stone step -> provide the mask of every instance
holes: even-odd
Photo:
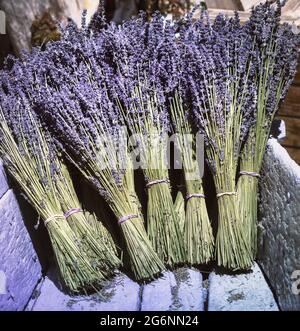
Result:
[[[41,268],[30,236],[27,229],[24,225],[24,221],[15,195],[12,190],[8,190],[0,200],[0,311],[20,310],[24,309],[37,283],[42,277]]]
[[[173,272],[165,272],[162,277],[148,284],[143,286],[141,310],[144,311],[204,311],[204,293],[202,287],[202,274],[198,271],[194,269],[181,268]]]
[[[61,291],[56,284],[54,273],[52,271],[37,288],[33,297],[29,303],[26,310],[35,311],[135,311],[139,310],[140,304],[140,286],[125,275],[120,273],[97,293],[89,296],[71,296]]]
[[[111,282],[108,282],[98,293],[88,296],[71,296],[62,292],[57,284],[54,273],[50,272],[46,278],[40,283],[28,305],[26,310],[39,311],[136,311],[201,311],[205,310],[206,291],[208,291],[208,311],[279,311],[278,306],[268,285],[258,265],[254,264],[251,273],[236,275],[219,275],[214,272],[210,274],[208,281],[208,290],[205,289],[202,274],[196,269],[181,268],[173,272],[169,271],[164,273],[162,277],[148,284],[140,286],[120,272]]]
[[[278,311],[279,309],[272,292],[269,287],[258,265],[255,263],[252,269],[252,272],[247,274],[231,275],[219,275],[214,272],[210,274],[209,279],[208,308],[209,311]]]
[[[71,296],[61,291],[58,284],[54,271],[51,271],[39,285],[36,289],[33,296],[26,309],[32,311],[52,311],[56,310],[61,311],[135,311],[139,310],[146,311],[202,311],[204,308],[204,292],[202,288],[202,276],[200,272],[194,269],[181,268],[173,272],[167,272],[159,279],[141,287],[126,276],[120,273],[100,291],[96,294],[88,296]]]

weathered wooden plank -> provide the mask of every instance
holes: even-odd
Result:
[[[4,194],[9,190],[8,182],[7,181],[7,177],[4,169],[2,160],[0,158],[0,200]]]
[[[210,16],[213,21],[219,13],[223,13],[225,15],[229,17],[234,17],[235,13],[233,10],[217,9],[208,9],[209,16]],[[293,17],[286,15],[282,15],[281,19],[281,23],[286,23],[295,24],[298,26],[300,26],[300,19],[297,19],[296,21],[295,17]],[[246,22],[249,18],[250,16],[250,12],[238,11],[239,16],[242,23]]]
[[[24,224],[23,216],[19,207],[17,199],[12,190],[8,190],[0,200],[0,283],[0,311],[8,311],[23,310],[39,280],[41,279],[41,266],[34,248],[29,234]]]
[[[299,147],[300,149],[300,140],[299,136],[300,130],[300,118],[296,118],[283,116],[279,116],[279,118],[285,121],[286,129],[286,138],[284,139],[283,140],[282,144],[289,147]]]
[[[293,84],[295,85],[299,85],[300,87],[300,58],[299,61],[297,69],[297,71]]]
[[[243,10],[243,8],[240,0],[207,0],[205,1],[208,8],[222,9],[233,10]]]
[[[258,261],[272,288],[275,294],[281,309],[285,311],[300,311],[300,295],[297,295],[297,280],[299,276],[295,270],[299,270],[300,244],[300,229],[299,225],[300,205],[300,168],[289,156],[286,150],[274,139],[270,139],[268,143],[268,149],[265,155],[261,172],[259,200],[259,213]]]
[[[300,165],[300,148],[287,147],[283,146],[287,151],[291,158]]]
[[[258,4],[262,2],[262,0],[240,0],[241,3],[244,11],[249,11],[252,7],[257,5]]]
[[[296,117],[300,118],[300,86],[291,86],[284,102],[281,106],[281,107],[279,111],[279,115],[282,116]]]
[[[283,15],[287,15],[292,17],[296,19],[300,19],[300,4],[299,0],[289,0],[282,9],[282,11]]]

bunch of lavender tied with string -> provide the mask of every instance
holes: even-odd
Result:
[[[295,75],[297,66],[300,41],[300,36],[293,33],[291,25],[286,24],[280,25],[281,8],[285,4],[278,1],[273,5],[269,2],[259,5],[253,9],[250,19],[245,28],[250,36],[253,49],[253,66],[255,71],[254,80],[257,97],[255,107],[255,121],[252,125],[241,154],[240,171],[240,176],[238,180],[237,189],[239,201],[239,208],[243,223],[247,241],[251,249],[252,257],[255,258],[257,251],[257,211],[258,183],[259,175],[266,147],[270,132],[272,122],[279,108],[280,102],[282,102]]]
[[[195,23],[187,24],[180,37],[184,48],[185,72],[190,88],[191,106],[198,123],[199,130],[204,136],[206,148],[207,161],[213,174],[217,193],[219,215],[218,220],[218,230],[216,240],[216,257],[218,265],[233,269],[245,269],[251,266],[252,260],[248,243],[246,239],[242,222],[239,214],[235,180],[238,164],[239,154],[244,140],[248,132],[249,125],[253,119],[255,91],[253,84],[251,66],[251,53],[252,49],[251,38],[240,24],[238,16],[232,19],[227,18],[220,14],[213,24],[205,15]]]
[[[187,91],[189,83],[185,74],[186,64],[183,60],[185,56],[184,48],[180,42],[180,38],[185,35],[185,32],[189,25],[193,24],[193,15],[198,8],[197,6],[182,20],[166,24],[165,22],[163,31],[166,36],[165,40],[157,48],[162,56],[158,56],[159,67],[164,67],[159,72],[160,81],[168,98],[168,106],[171,117],[172,125],[172,130],[176,135],[176,144],[181,154],[186,189],[184,228],[184,239],[187,258],[187,263],[194,265],[204,264],[213,259],[214,251],[214,239],[205,201],[205,198],[200,169],[199,161],[197,157],[196,150],[198,147],[198,139],[194,129],[189,104],[183,101],[187,98],[191,99]]]
[[[168,267],[172,267],[185,262],[185,254],[178,215],[175,210],[172,198],[169,178],[167,157],[169,120],[159,99],[160,96],[155,87],[148,82],[147,77],[140,77],[136,83],[132,80],[125,80],[120,88],[122,89],[118,96],[128,95],[127,97],[118,99],[120,108],[125,118],[130,131],[133,135],[132,143],[137,146],[139,162],[143,171],[146,181],[146,186],[148,195],[147,208],[147,220],[148,232],[153,245],[158,254]],[[126,87],[128,91],[126,94]]]
[[[32,112],[30,101],[20,83],[24,77],[25,72],[21,72],[23,68],[16,63],[9,77],[6,72],[1,72],[1,99],[0,108],[1,112],[0,131],[1,138],[0,151],[6,168],[24,193],[26,197],[36,210],[47,228],[62,279],[67,289],[74,293],[91,289],[95,289],[105,280],[113,276],[115,268],[120,266],[120,262],[116,256],[108,250],[107,246],[103,244],[102,239],[91,230],[78,205],[74,206],[73,203],[79,203],[73,187],[68,180],[69,175],[64,165],[53,148],[50,137],[42,128],[39,121]]]
[[[174,38],[175,29],[163,20],[158,13],[152,19],[151,23],[147,22],[143,15],[126,23],[114,33],[111,39],[112,56],[114,65],[114,78],[111,82],[112,89],[120,109],[125,119],[130,132],[138,140],[134,142],[138,145],[139,153],[139,162],[145,177],[148,197],[147,206],[147,230],[153,245],[158,254],[168,267],[173,267],[186,261],[183,238],[180,227],[178,215],[175,211],[171,193],[167,159],[168,137],[170,129],[170,121],[166,107],[166,90],[170,88],[166,79],[168,75],[167,69],[170,65],[171,54],[167,54],[165,46],[170,38]]]
[[[174,97],[170,99],[172,120],[176,134],[176,138],[180,152],[181,152],[186,189],[186,209],[184,229],[186,250],[187,254],[187,263],[194,265],[205,264],[212,260],[214,255],[214,240],[211,226],[206,206],[204,193],[199,165],[199,161],[196,156],[197,140],[193,132],[188,116],[188,111],[186,111],[183,101],[179,94],[176,92]]]
[[[105,38],[98,40],[97,45],[84,27],[81,32],[76,30],[74,26],[70,25],[65,32],[64,37],[59,43],[50,44],[45,51],[34,59],[42,65],[34,65],[34,84],[38,82],[34,97],[35,103],[35,111],[53,134],[57,144],[68,159],[74,163],[84,176],[98,191],[105,199],[115,214],[123,234],[133,273],[138,280],[150,279],[164,270],[164,266],[153,249],[145,231],[140,205],[134,189],[133,170],[124,137],[122,118],[118,113],[117,107],[110,101],[109,90],[111,77],[109,64],[104,61],[106,48],[101,46],[101,42],[106,43]]]

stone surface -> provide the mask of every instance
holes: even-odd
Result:
[[[51,274],[45,278],[43,282],[35,292],[35,294],[25,310],[38,311],[135,311],[139,309],[140,303],[140,296],[139,285],[131,280],[125,275],[120,273],[102,289],[98,293],[87,296],[71,296],[62,292],[56,285]]]
[[[256,263],[252,269],[253,272],[248,274],[232,275],[218,275],[214,272],[209,275],[209,286],[208,309],[210,311],[278,311],[278,307],[271,291],[258,265]]]
[[[2,197],[9,189],[8,185],[7,180],[6,174],[4,169],[3,166],[2,160],[0,160],[0,200]]]
[[[297,272],[300,268],[300,167],[290,158],[286,150],[278,144],[275,139],[271,139],[268,145],[268,149],[264,159],[260,187],[259,222],[259,262],[276,294],[280,306],[282,310],[300,310],[300,287],[297,287],[296,279],[300,285],[300,271],[297,278]]]
[[[150,283],[143,286],[142,291],[142,296],[141,311],[168,311],[172,304],[172,287],[176,287],[176,282],[174,274],[172,272],[166,271],[159,279],[155,280]]]
[[[141,310],[144,311],[202,311],[204,307],[204,297],[202,287],[202,276],[200,272],[195,270],[182,268],[174,272],[165,272],[162,277],[148,284],[143,286]]]
[[[29,299],[36,285],[41,277],[41,268],[37,256],[35,252],[29,235],[23,221],[22,216],[13,191],[9,190],[5,194],[0,201],[0,260],[1,284],[0,289],[2,290],[0,294],[0,311],[3,310],[7,311],[12,310],[23,310]]]
[[[177,311],[203,311],[204,309],[205,292],[203,288],[202,281],[203,283],[202,274],[198,270],[194,269],[181,268],[175,271],[174,272],[175,277],[177,284],[175,288],[173,288],[173,302],[170,310]]]

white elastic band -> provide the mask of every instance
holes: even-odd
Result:
[[[189,194],[191,195],[187,195],[186,198],[187,201],[192,198],[204,198],[205,200],[205,195],[203,194]]]
[[[220,197],[228,195],[229,196],[236,195],[236,192],[222,192],[224,193],[219,193],[217,194],[217,198],[221,198]]]
[[[150,188],[151,186],[163,183],[169,183],[171,182],[167,179],[157,179],[159,180],[154,180],[149,182],[146,184],[146,188]]]
[[[66,219],[73,215],[77,213],[80,213],[84,211],[80,208],[73,208],[71,209],[65,213],[64,212],[64,216]]]
[[[241,171],[240,170],[240,175],[245,175],[255,177],[260,178],[260,174],[255,172]]]
[[[65,216],[61,214],[56,214],[58,215],[54,215],[50,217],[44,221],[45,226],[47,226],[50,222],[60,219],[65,219]]]

